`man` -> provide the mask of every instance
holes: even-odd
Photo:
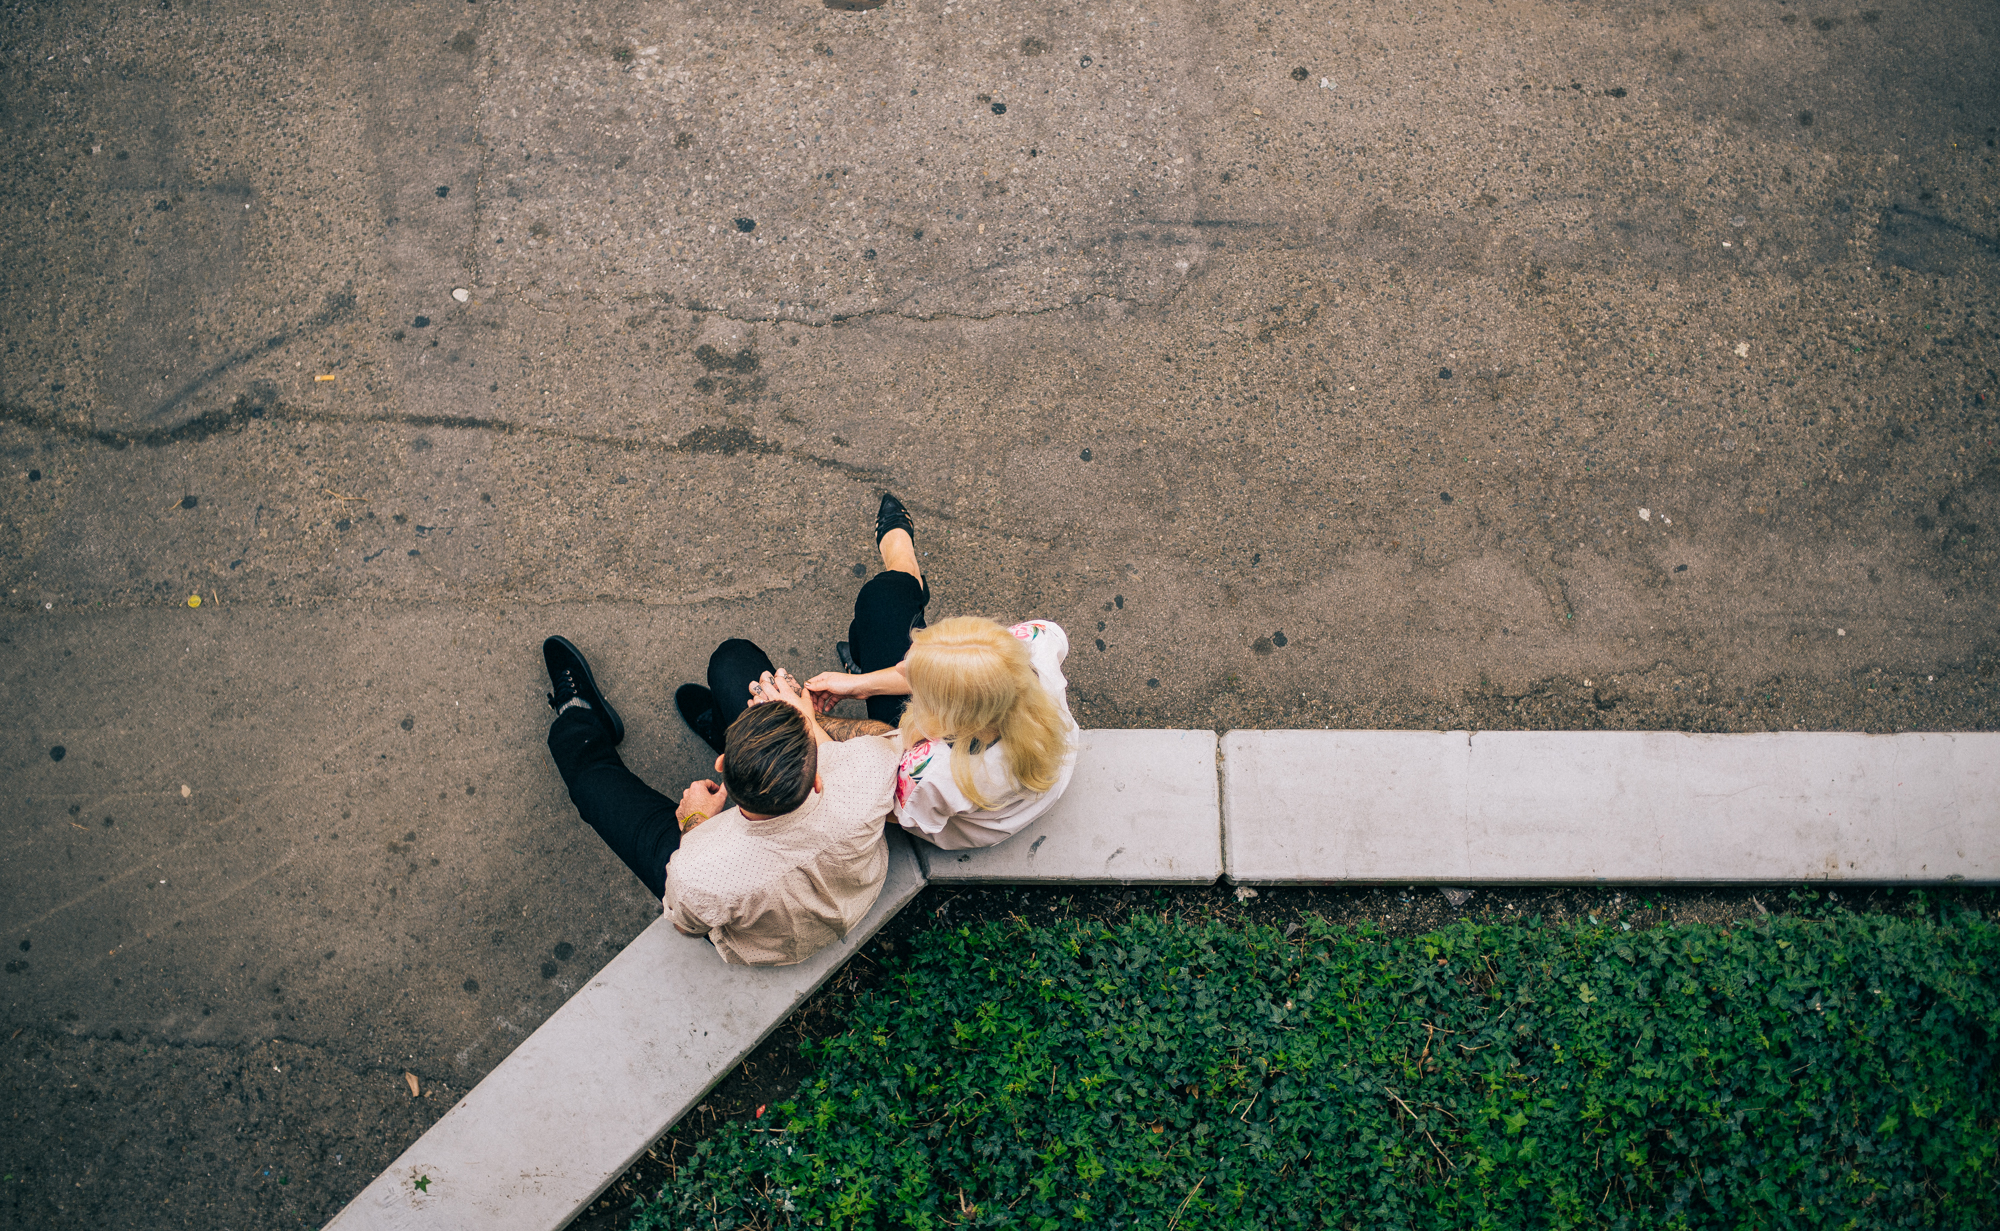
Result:
[[[678,806],[631,773],[616,754],[624,724],[603,697],[581,652],[563,637],[550,637],[543,646],[556,716],[549,735],[550,752],[581,816],[657,897],[679,931],[708,937],[725,962],[749,965],[795,964],[848,933],[873,905],[888,872],[884,821],[892,806],[898,754],[884,723],[817,717],[802,690],[750,642],[732,639],[717,650],[710,663],[712,707],[693,717],[708,719],[696,729],[722,750],[715,764],[724,781],[698,780],[685,790]]]

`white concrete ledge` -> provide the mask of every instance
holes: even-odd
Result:
[[[753,968],[724,965],[706,940],[681,936],[663,917],[636,938],[329,1223],[337,1231],[420,1228],[430,1231],[550,1231],[572,1220],[923,887],[923,876],[907,838],[892,832],[889,878],[876,904],[860,926],[843,941],[795,967]]]
[[[1769,881],[2000,882],[2000,734],[1753,734],[1322,731],[1238,731],[1223,738],[1223,815],[1230,880],[1263,884],[1340,882],[1523,883],[1615,882],[1714,883]]]
[[[941,883],[1015,882],[1032,883],[1212,884],[1222,875],[1221,823],[1216,764],[1217,736],[1208,730],[1086,730],[1070,786],[1047,813],[999,846],[967,851],[942,850],[917,841],[928,879]]]
[[[998,848],[944,852],[892,832],[889,882],[865,922],[846,940],[796,967],[755,969],[722,965],[705,941],[680,936],[662,919],[638,937],[328,1224],[338,1231],[550,1231],[570,1221],[923,887],[926,877],[941,882],[1207,884],[1219,877],[1260,884],[1356,882],[1491,883],[1849,881],[2000,883],[2000,734],[1765,734],[1238,731],[1221,738],[1207,731],[1088,731],[1070,789],[1046,816]]]

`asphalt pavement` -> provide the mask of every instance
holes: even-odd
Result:
[[[317,1226],[641,928],[658,908],[576,819],[547,760],[538,641],[560,631],[586,650],[628,722],[633,766],[673,791],[707,762],[668,700],[723,636],[752,636],[800,674],[832,667],[886,489],[912,508],[937,613],[1054,618],[1070,631],[1074,711],[1087,727],[1990,730],[1997,693],[2000,15],[1982,3],[1344,6],[634,3],[170,1],[18,4],[0,46],[0,687],[11,717],[0,753],[1,1060],[7,1069],[0,1226]]]

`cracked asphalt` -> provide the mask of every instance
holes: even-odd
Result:
[[[1054,617],[1071,631],[1075,713],[1088,726],[1988,730],[1995,721],[2000,14],[1982,3],[1238,6],[679,2],[165,0],[147,5],[14,3],[0,51],[0,684],[10,712],[4,782],[1,1226],[318,1226],[646,923],[657,908],[571,815],[541,746],[546,720],[535,642],[559,631],[580,643],[628,720],[634,767],[674,787],[704,766],[667,699],[723,636],[750,635],[803,671],[826,668],[872,556],[872,506],[885,487],[910,503],[939,612]]]

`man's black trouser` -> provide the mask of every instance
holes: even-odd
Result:
[[[657,898],[664,895],[666,865],[679,844],[678,802],[647,785],[625,766],[594,711],[576,707],[557,716],[548,734],[549,751],[580,815]],[[909,574],[889,570],[870,580],[857,597],[854,622],[850,626],[851,651],[863,672],[894,666],[903,659],[928,599],[928,589]],[[722,732],[749,706],[748,684],[775,667],[766,653],[749,640],[731,638],[711,655],[706,678],[717,708],[717,732]],[[892,724],[899,721],[906,697],[868,698],[869,717]]]
[[[596,713],[590,709],[574,708],[557,715],[548,735],[549,751],[581,816],[657,898],[664,896],[666,864],[680,843],[680,833],[676,819],[677,803],[644,783],[624,765]]]

